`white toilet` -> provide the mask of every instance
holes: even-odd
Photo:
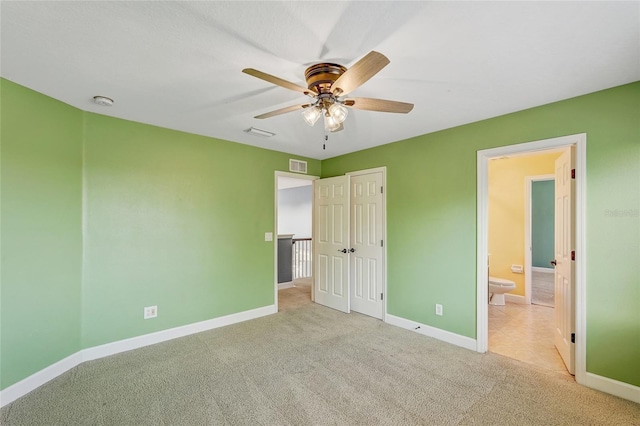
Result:
[[[505,293],[512,291],[516,288],[516,282],[505,279],[489,276],[489,304],[496,305],[505,306]]]

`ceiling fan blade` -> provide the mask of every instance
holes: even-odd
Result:
[[[268,82],[285,88],[291,90],[295,91],[311,96],[315,96],[318,94],[311,89],[306,88],[272,75],[256,70],[252,68],[247,68],[242,70],[243,73],[250,75]]]
[[[337,79],[332,86],[332,91],[335,96],[343,96],[351,92],[363,84],[385,67],[390,62],[388,58],[380,53],[372,50],[370,53],[363,57]]]
[[[344,105],[355,109],[384,112],[399,113],[408,113],[413,109],[414,105],[410,103],[406,103],[402,102],[379,99],[367,98],[351,98],[344,101]]]
[[[259,119],[263,119],[291,112],[309,107],[312,104],[305,104],[303,105],[294,105],[283,108],[262,114],[254,117],[254,118]]]

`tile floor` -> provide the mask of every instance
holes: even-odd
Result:
[[[506,306],[499,306],[489,305],[489,351],[513,358],[521,361],[568,375],[566,368],[554,345],[553,339],[554,317],[554,308],[537,305],[516,304],[507,302]]]
[[[543,305],[545,306],[554,307],[554,273],[533,271],[532,276],[532,293],[531,302],[538,305]]]

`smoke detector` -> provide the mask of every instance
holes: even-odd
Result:
[[[114,102],[113,99],[103,96],[94,96],[93,99],[94,103],[95,103],[102,106],[112,106]]]

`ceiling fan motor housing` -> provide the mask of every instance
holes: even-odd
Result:
[[[308,67],[305,71],[305,77],[309,89],[314,91],[319,94],[331,93],[331,86],[347,69],[342,65],[331,63],[320,63]]]

